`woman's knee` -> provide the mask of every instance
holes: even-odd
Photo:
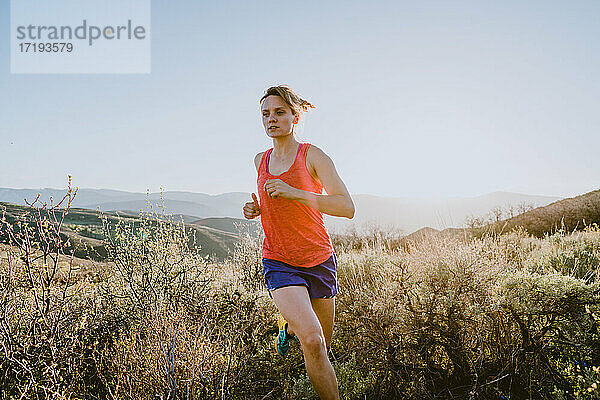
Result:
[[[322,352],[326,352],[326,343],[324,338],[321,332],[317,331],[313,331],[305,334],[299,337],[301,343],[304,350],[309,352],[312,354],[317,354]]]

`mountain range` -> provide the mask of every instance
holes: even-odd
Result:
[[[326,225],[332,232],[342,232],[351,227],[361,230],[374,225],[387,229],[393,228],[407,234],[424,227],[443,229],[451,227],[463,227],[467,217],[483,215],[495,207],[509,208],[527,205],[533,208],[544,206],[561,199],[561,197],[532,195],[506,192],[494,192],[475,197],[433,198],[397,198],[360,194],[352,195],[356,208],[354,220],[325,216]],[[165,213],[179,215],[188,223],[207,218],[224,217],[243,219],[242,210],[243,204],[251,199],[250,193],[242,192],[232,192],[214,195],[180,191],[171,191],[148,193],[131,192],[107,189],[80,188],[72,204],[73,207],[105,211],[122,211],[131,215],[137,215],[139,211],[152,207],[159,212],[163,203]],[[41,201],[59,200],[66,194],[66,189],[24,189],[0,188],[0,201],[25,206],[25,199],[32,202],[39,193]]]

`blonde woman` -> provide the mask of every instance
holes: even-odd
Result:
[[[338,292],[337,263],[330,237],[323,223],[323,213],[334,216],[353,218],[355,211],[353,202],[345,185],[339,176],[331,159],[319,148],[311,144],[298,142],[295,136],[295,130],[303,112],[315,106],[297,95],[290,87],[284,85],[268,88],[260,100],[262,120],[267,136],[273,140],[273,147],[256,155],[254,162],[258,174],[257,185],[260,202],[252,192],[253,201],[245,204],[243,211],[246,218],[251,219],[260,215],[265,236],[262,253],[265,280],[270,294],[281,315],[278,322],[279,332],[276,341],[277,352],[281,355],[286,355],[291,339],[298,339],[303,352],[307,373],[314,388],[322,399],[339,399],[336,375],[328,358],[333,330],[335,307],[335,297]]]

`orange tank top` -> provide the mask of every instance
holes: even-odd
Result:
[[[263,154],[259,168],[257,182],[261,212],[261,221],[265,235],[263,243],[262,257],[281,261],[296,267],[312,267],[324,262],[332,255],[333,251],[331,240],[323,221],[323,213],[298,201],[281,198],[270,198],[264,189],[265,182],[270,179],[279,179],[295,188],[319,194],[323,193],[323,186],[310,175],[306,165],[306,157],[310,143],[301,143],[292,166],[286,171],[278,175],[271,175],[268,170],[268,161],[273,148],[269,149]]]

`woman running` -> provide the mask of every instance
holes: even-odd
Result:
[[[243,211],[246,218],[251,219],[261,215],[261,221],[265,235],[262,254],[265,280],[270,294],[281,315],[278,322],[279,332],[276,342],[277,353],[284,356],[289,347],[290,339],[299,338],[303,352],[307,373],[312,384],[321,399],[339,399],[336,375],[328,358],[333,330],[335,307],[335,297],[338,292],[337,263],[332,243],[323,221],[323,213],[353,219],[355,207],[346,187],[340,178],[331,159],[319,148],[311,144],[297,142],[294,132],[302,113],[315,106],[300,97],[289,87],[284,85],[269,88],[260,100],[263,124],[267,134],[273,141],[273,148],[257,154],[254,160],[258,175],[257,184],[260,203],[252,192],[253,201],[245,204]],[[322,194],[324,188],[327,194]]]

